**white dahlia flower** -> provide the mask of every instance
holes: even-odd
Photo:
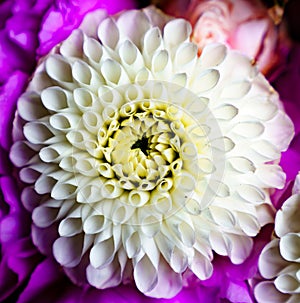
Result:
[[[11,151],[11,159],[20,169],[20,178],[26,184],[22,196],[23,205],[32,213],[34,242],[43,253],[52,253],[74,283],[87,283],[101,289],[133,281],[141,292],[154,297],[172,297],[182,289],[184,273],[192,272],[201,280],[211,277],[213,270],[213,252],[230,258],[233,263],[240,264],[246,259],[252,249],[252,237],[256,236],[262,226],[274,219],[269,196],[269,188],[282,188],[286,176],[276,163],[282,151],[286,149],[293,134],[293,124],[280,108],[278,96],[248,58],[219,44],[208,45],[198,58],[196,45],[190,41],[191,25],[183,19],[171,19],[154,8],[148,8],[141,11],[134,10],[111,16],[98,12],[88,16],[80,27],[43,59],[18,104],[18,110],[14,125],[14,144]]]
[[[292,196],[287,199],[276,215],[275,220],[275,229],[276,237],[264,247],[259,260],[259,269],[263,277],[269,280],[259,283],[255,288],[255,295],[258,301],[262,303],[296,303],[300,302],[300,215],[300,174],[299,172],[292,192]]]

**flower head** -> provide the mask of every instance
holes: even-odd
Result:
[[[299,241],[300,236],[299,215],[300,191],[300,174],[298,174],[293,188],[292,195],[286,200],[281,209],[277,212],[275,220],[275,231],[276,235],[272,241],[266,245],[261,254],[259,261],[259,269],[263,277],[269,280],[261,282],[256,286],[255,291],[256,298],[260,302],[276,302],[280,303],[287,302],[298,302],[300,299],[300,279],[299,274],[300,270]]]
[[[252,239],[266,223],[272,221],[272,208],[269,197],[269,189],[284,186],[284,174],[275,162],[280,158],[280,152],[286,149],[293,134],[292,123],[280,108],[278,96],[248,58],[227,48],[221,44],[212,44],[206,47],[198,58],[196,45],[190,41],[191,25],[183,19],[171,19],[152,7],[141,11],[127,11],[115,16],[109,16],[101,10],[87,16],[78,30],[73,31],[69,38],[54,48],[40,63],[26,91],[19,100],[14,126],[14,143],[9,154],[13,163],[20,168],[20,178],[25,184],[21,197],[24,207],[33,215],[32,239],[42,253],[52,255],[75,284],[87,284],[103,289],[134,281],[140,291],[152,297],[172,297],[180,291],[185,275],[192,273],[202,280],[209,278],[213,270],[213,252],[229,257],[234,264],[241,264],[248,256],[252,247]]]
[[[220,1],[198,0],[192,0],[188,7],[188,11],[185,17],[193,24],[193,40],[198,46],[201,51],[206,44],[213,42],[220,42],[225,43],[233,49],[237,49],[246,54],[257,62],[259,69],[265,73],[278,61],[276,51],[278,36],[277,30],[274,22],[269,15],[267,8],[262,5],[261,1],[239,0],[235,1],[231,0]]]

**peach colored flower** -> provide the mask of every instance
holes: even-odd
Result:
[[[262,73],[267,73],[273,65],[277,62],[278,58],[276,51],[278,36],[277,29],[272,19],[268,13],[267,8],[262,5],[260,1],[256,0],[226,0],[222,1],[214,0],[191,0],[185,17],[193,24],[193,31],[192,38],[198,45],[200,53],[204,46],[212,42],[221,42],[226,44],[231,48],[239,50],[254,59]]]

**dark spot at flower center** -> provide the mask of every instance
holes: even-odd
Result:
[[[139,148],[147,157],[148,155],[148,150],[149,150],[148,146],[149,142],[148,143],[148,138],[144,137],[142,137],[142,138],[138,140],[132,145],[131,149],[134,149]]]

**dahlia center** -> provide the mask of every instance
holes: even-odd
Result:
[[[197,149],[183,130],[185,127],[184,122],[178,117],[174,120],[174,114],[180,112],[181,108],[176,108],[165,102],[152,102],[144,101],[142,102],[127,103],[113,114],[114,119],[109,119],[103,123],[98,132],[98,141],[101,152],[98,156],[101,163],[99,172],[101,176],[113,180],[116,186],[123,190],[127,191],[136,190],[149,192],[158,187],[162,191],[168,191],[172,189],[174,185],[174,178],[179,176],[186,167],[184,158],[189,154],[189,160],[197,160]],[[149,193],[149,198],[145,203],[151,200],[152,193]],[[182,112],[179,116],[187,118]],[[108,176],[107,169],[111,172]]]
[[[132,145],[131,149],[133,150],[134,149],[140,149],[146,157],[147,155],[148,157],[149,145],[149,138],[143,137],[141,138],[143,139],[139,139]]]

